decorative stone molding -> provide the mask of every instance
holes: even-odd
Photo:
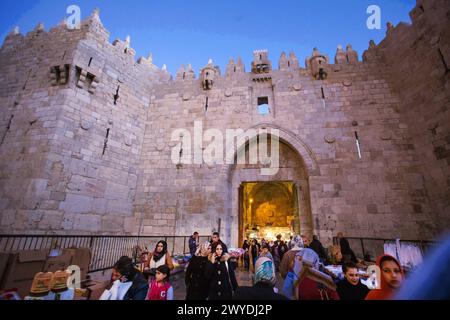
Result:
[[[80,127],[84,130],[86,130],[86,131],[92,128],[93,125],[92,122],[86,120],[82,120],[80,123]]]
[[[130,137],[126,136],[124,138],[124,143],[126,146],[130,146],[132,145],[132,141]]]
[[[182,99],[183,101],[187,101],[191,99],[191,94],[187,93],[185,93],[182,95]]]
[[[391,140],[392,138],[392,133],[388,131],[383,131],[380,136],[381,140]]]
[[[164,142],[159,142],[156,146],[156,150],[159,151],[163,151],[166,145]]]
[[[77,74],[79,74],[79,76],[76,85],[78,88],[82,89],[86,87],[89,93],[94,94],[96,89],[98,86],[99,82],[99,78],[94,74],[78,66],[76,66]]]
[[[344,80],[342,84],[344,85],[342,86],[348,87],[352,86],[352,81],[348,80]]]
[[[50,68],[50,75],[51,85],[54,86],[63,85],[67,84],[69,79],[69,75],[70,65],[62,65],[60,66],[54,66]]]
[[[331,144],[335,143],[336,142],[336,138],[330,135],[326,135],[324,138],[325,142]]]
[[[231,97],[233,95],[233,91],[230,89],[226,89],[225,92],[225,96],[227,97]]]

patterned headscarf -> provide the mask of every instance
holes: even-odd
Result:
[[[304,247],[304,244],[302,239],[300,235],[295,235],[292,239],[291,241],[290,248],[291,249],[295,247],[302,248]]]
[[[295,256],[293,272],[298,276],[303,268],[304,264],[306,264],[310,266],[315,270],[319,270],[320,264],[319,257],[317,253],[313,250],[308,248],[302,248]],[[299,259],[301,256],[301,260]]]
[[[211,246],[210,242],[206,241],[198,246],[196,252],[195,251],[195,256],[200,256],[206,257],[208,254],[208,250]]]
[[[264,257],[260,257],[256,262],[255,267],[254,284],[255,284],[262,281],[275,285],[276,281],[275,271],[274,268],[273,262],[271,259]]]

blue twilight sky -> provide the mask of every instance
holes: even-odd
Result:
[[[230,58],[242,57],[248,72],[252,57],[252,52],[256,49],[268,49],[272,63],[276,68],[281,51],[294,51],[304,67],[304,58],[310,54],[315,46],[333,60],[337,45],[351,43],[361,56],[371,38],[378,44],[384,37],[388,20],[395,25],[402,21],[410,23],[409,13],[415,4],[415,0],[279,0],[239,0],[126,0],[20,0],[12,1],[0,0],[0,41],[3,42],[4,38],[15,25],[19,26],[22,33],[30,32],[39,22],[43,22],[47,31],[68,16],[65,9],[73,3],[81,8],[82,19],[87,18],[96,7],[100,8],[100,14],[103,24],[111,33],[110,42],[117,38],[124,39],[127,35],[131,35],[131,45],[136,51],[136,56],[147,56],[149,52],[153,53],[154,63],[159,66],[166,63],[170,73],[175,74],[181,64],[191,63],[196,73],[212,58],[215,64],[220,66],[222,74]],[[365,24],[369,16],[366,12],[368,5],[378,5],[381,9],[381,30],[369,30]]]

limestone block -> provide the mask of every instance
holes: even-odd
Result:
[[[73,230],[79,230],[93,232],[97,232],[101,230],[101,216],[92,214],[79,214],[74,217],[73,228]]]
[[[66,196],[66,200],[63,202],[61,202],[59,208],[64,211],[68,213],[85,213],[90,212],[92,211],[93,203],[93,198],[86,196],[68,193]]]
[[[106,213],[109,214],[119,215],[126,216],[131,216],[133,207],[131,202],[128,202],[124,200],[108,200],[106,209]]]
[[[63,213],[58,211],[44,211],[44,213],[42,219],[39,223],[39,229],[46,230],[57,230],[61,229],[61,226],[63,218]]]

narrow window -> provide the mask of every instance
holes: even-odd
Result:
[[[355,131],[355,136],[356,140],[355,140],[357,148],[358,156],[360,160],[362,157],[361,153],[361,149],[358,133],[359,132]]]
[[[120,84],[117,88],[116,93],[114,96],[114,105],[117,105],[117,102],[120,96],[119,97]]]
[[[104,144],[102,155],[105,155],[106,150],[108,146],[107,147],[110,131],[110,130],[108,127],[105,139]]]
[[[445,74],[446,74],[450,71],[449,66],[448,66],[444,56],[442,53],[441,49],[439,48],[438,47],[438,52],[442,62],[446,71]]]
[[[261,115],[268,115],[270,112],[269,102],[268,97],[258,97],[258,113]]]
[[[10,129],[12,121],[14,117],[14,115],[11,115],[10,119],[9,120],[8,124],[6,128],[6,130],[3,135],[0,145],[2,145],[6,137],[6,136]]]

